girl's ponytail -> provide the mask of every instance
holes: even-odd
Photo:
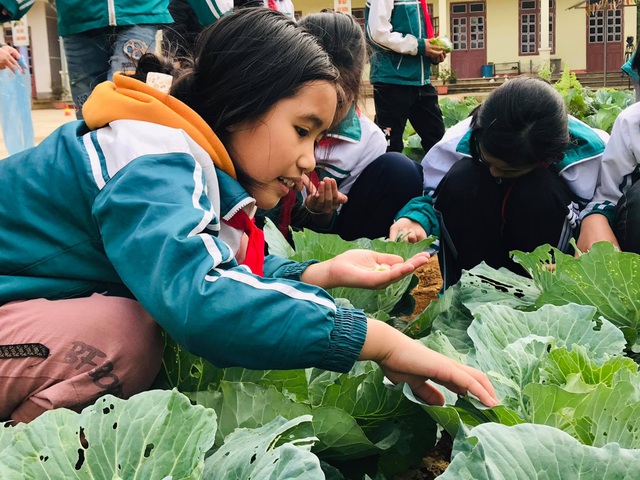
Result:
[[[174,80],[180,76],[180,69],[176,67],[174,63],[171,59],[159,57],[152,53],[146,53],[137,61],[136,70],[133,74],[127,75],[143,82],[146,82],[147,74],[151,72],[155,72],[170,75],[174,78]]]

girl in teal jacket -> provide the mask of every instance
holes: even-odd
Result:
[[[203,32],[193,68],[179,73],[153,56],[142,57],[135,78],[120,75],[98,86],[84,107],[85,121],[66,124],[36,147],[0,162],[0,334],[2,341],[0,369],[0,418],[27,421],[46,410],[58,407],[81,408],[108,391],[125,398],[149,387],[159,369],[162,346],[156,323],[188,350],[222,367],[233,365],[257,369],[288,369],[314,366],[345,373],[358,359],[377,361],[392,382],[406,381],[426,401],[442,404],[443,396],[426,380],[433,379],[459,393],[471,392],[488,405],[496,404],[494,392],[486,376],[430,350],[382,322],[366,318],[362,311],[339,307],[325,289],[340,285],[381,288],[403,277],[428,260],[423,253],[405,262],[396,256],[355,249],[326,262],[297,263],[272,256],[264,258],[264,239],[251,220],[257,207],[271,208],[292,189],[301,189],[303,175],[314,168],[314,144],[331,123],[337,106],[336,73],[328,56],[312,38],[282,14],[268,9],[246,9],[227,15]],[[378,271],[377,264],[390,264],[389,270]]]

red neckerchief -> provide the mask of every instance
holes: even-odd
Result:
[[[275,10],[278,10],[277,5],[275,0],[268,0],[268,8]]]
[[[265,245],[264,232],[256,227],[254,219],[250,219],[248,215],[245,211],[241,210],[229,220],[223,220],[225,224],[242,231],[248,235],[248,242],[245,257],[242,264],[248,266],[253,273],[260,276],[264,276],[264,263],[265,259],[264,250]]]
[[[277,227],[282,234],[287,238],[290,236],[289,229],[291,222],[292,211],[296,203],[297,193],[295,190],[290,190],[288,194],[282,199],[281,208]],[[314,170],[307,174],[312,184],[317,187],[319,183],[319,178],[315,170]],[[325,138],[320,141],[319,143],[327,139]]]
[[[427,38],[429,39],[434,37],[434,34],[433,27],[430,15],[427,7],[426,0],[420,0],[421,5],[422,9],[425,19],[426,30],[427,34]]]

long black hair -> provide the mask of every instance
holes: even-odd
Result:
[[[543,80],[532,77],[517,77],[506,82],[491,93],[478,109],[473,112],[471,126],[474,138],[484,151],[515,167],[557,162],[561,160],[570,142],[567,111],[562,97],[553,87]]]
[[[301,27],[316,37],[330,57],[334,65],[338,69],[340,76],[339,83],[346,97],[352,97],[357,104],[360,95],[362,75],[367,56],[366,42],[363,31],[352,16],[330,10],[323,10],[323,12],[307,15],[298,22]]]
[[[269,111],[278,101],[295,96],[307,82],[322,81],[337,83],[339,75],[329,56],[316,39],[283,14],[274,10],[260,7],[241,9],[225,15],[212,25],[204,29],[196,41],[195,54],[190,66],[180,70],[172,59],[161,59],[152,54],[145,54],[138,63],[134,77],[144,82],[149,71],[171,74],[174,78],[171,95],[182,101],[200,115],[228,148],[230,127],[245,121],[259,118]],[[234,161],[239,182],[246,187],[255,183]]]
[[[216,22],[203,30],[196,41],[195,54],[190,66],[180,70],[171,59],[161,59],[152,54],[145,54],[138,63],[134,77],[145,82],[147,73],[153,71],[171,74],[175,79],[170,93],[198,113],[225,143],[229,127],[247,120],[258,118],[266,113],[280,100],[294,96],[306,82],[325,80],[336,84],[339,75],[329,56],[316,39],[283,14],[274,10],[260,7],[241,9],[225,15]]]

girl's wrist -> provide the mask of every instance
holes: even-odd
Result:
[[[375,319],[367,318],[367,333],[363,347],[358,360],[371,360],[377,362],[383,361],[389,354],[395,344],[396,334],[401,333],[386,323]]]
[[[324,289],[333,288],[328,281],[328,273],[329,269],[328,264],[331,260],[321,262],[317,263],[308,266],[302,274],[300,278],[302,282],[320,287]]]
[[[314,211],[310,208],[309,208],[307,204],[305,202],[304,207],[307,211],[308,212],[313,215],[324,215],[327,213],[323,212],[318,212]]]

